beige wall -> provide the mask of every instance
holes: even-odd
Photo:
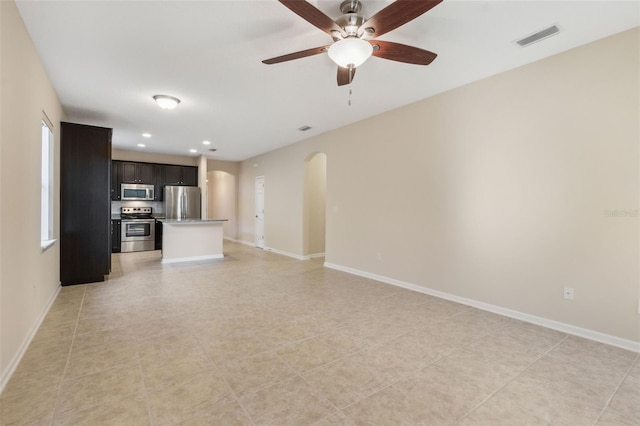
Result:
[[[233,240],[237,239],[238,180],[240,169],[240,163],[228,161],[209,159],[207,162],[207,172],[208,187],[207,191],[208,207],[208,218],[213,219],[229,219],[224,225],[224,237]]]
[[[240,163],[238,162],[208,159],[207,164],[207,171],[223,171],[232,175],[238,176],[240,168]]]
[[[224,237],[233,240],[236,238],[236,194],[237,190],[236,183],[237,177],[224,171],[209,171],[207,174],[207,179],[208,219],[229,219],[224,224]]]
[[[238,240],[250,243],[255,243],[254,230],[255,208],[255,178],[259,176],[265,176],[265,248],[274,248],[283,252],[302,256],[304,248],[303,237],[303,216],[304,198],[305,160],[311,153],[323,151],[321,142],[314,140],[311,140],[268,153],[240,163],[238,198]]]
[[[59,241],[43,253],[40,247],[40,180],[41,122],[44,111],[53,124],[54,142],[55,197],[54,206],[54,237],[59,238],[59,209],[60,121],[65,119],[64,113],[13,1],[0,1],[0,76],[1,86],[0,111],[0,190],[2,209],[0,224],[0,358],[1,385],[5,384],[16,357],[29,337],[59,285]]]
[[[302,220],[304,161],[313,152],[327,153],[327,212],[326,262],[626,339],[640,343],[639,288],[639,121],[640,29],[635,29],[520,68],[498,75],[241,163],[239,195],[239,239],[253,242],[254,176],[266,176],[265,246],[298,255],[303,253],[303,227]],[[562,297],[565,285],[575,289],[575,300],[569,302]]]
[[[191,157],[187,156],[162,154],[140,151],[133,151],[113,149],[112,152],[112,160],[132,161],[165,164],[169,164],[193,166],[199,166],[199,157]]]
[[[304,232],[303,236],[304,250],[304,255],[317,255],[324,254],[325,250],[326,203],[326,155],[323,153],[316,153],[306,161],[305,176],[304,199]]]

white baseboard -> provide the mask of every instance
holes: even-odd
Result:
[[[421,293],[463,304],[494,313],[538,325],[572,335],[607,344],[640,353],[640,342],[630,340],[591,330],[533,315],[528,314],[502,307],[462,297],[420,286],[410,283],[356,269],[325,262],[324,266],[328,268],[375,280]]]
[[[15,354],[8,367],[2,374],[0,377],[0,395],[14,373],[41,325],[61,289],[61,284],[59,283],[56,289],[50,297],[46,305],[20,346],[18,352]]]
[[[241,244],[248,246],[253,247],[255,248],[256,246],[255,242],[246,241],[242,240],[233,240],[233,242]]]
[[[281,250],[269,247],[264,247],[263,250],[293,258],[299,260],[309,260],[313,258],[324,257],[326,253],[318,253],[307,255],[299,255]],[[255,242],[251,242],[239,240],[231,240],[231,241],[252,247],[257,248]]]
[[[204,260],[221,259],[225,256],[222,254],[216,254],[214,255],[205,255],[201,256],[187,257],[167,259],[162,259],[161,262],[163,264],[168,264],[184,262],[197,261]]]
[[[303,256],[273,248],[269,247],[265,247],[264,250],[289,257],[299,260],[307,260],[309,259],[304,256]]]
[[[318,258],[325,257],[325,253],[323,252],[321,253],[310,254],[305,256],[304,256],[307,260],[315,258]]]

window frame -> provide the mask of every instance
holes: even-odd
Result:
[[[41,184],[40,209],[41,214],[40,223],[40,245],[43,252],[52,246],[57,241],[54,237],[54,139],[53,126],[44,112],[41,122],[41,130],[40,171]]]

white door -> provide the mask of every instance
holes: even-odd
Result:
[[[264,248],[264,198],[265,180],[264,176],[260,176],[255,178],[255,229],[256,247],[260,248]]]

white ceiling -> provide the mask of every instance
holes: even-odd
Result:
[[[70,121],[113,128],[114,148],[186,155],[202,155],[223,160],[242,160],[425,98],[640,25],[640,1],[472,1],[446,0],[419,18],[379,38],[434,51],[439,55],[431,65],[426,67],[373,58],[357,69],[349,107],[349,86],[336,86],[336,67],[325,54],[274,65],[262,65],[261,60],[330,43],[332,39],[275,0],[139,1],[17,1],[18,8],[62,103]],[[514,41],[553,24],[558,24],[562,33],[525,48],[518,47]],[[169,94],[183,101],[173,112],[159,109],[151,97],[156,94]],[[310,1],[334,20],[339,17],[339,0]],[[391,1],[363,0],[363,12],[369,17]],[[313,128],[305,133],[296,130],[304,124]],[[143,131],[154,135],[149,139],[142,138]],[[203,139],[213,142],[209,147],[202,145]],[[147,148],[138,148],[137,143],[145,143]]]

